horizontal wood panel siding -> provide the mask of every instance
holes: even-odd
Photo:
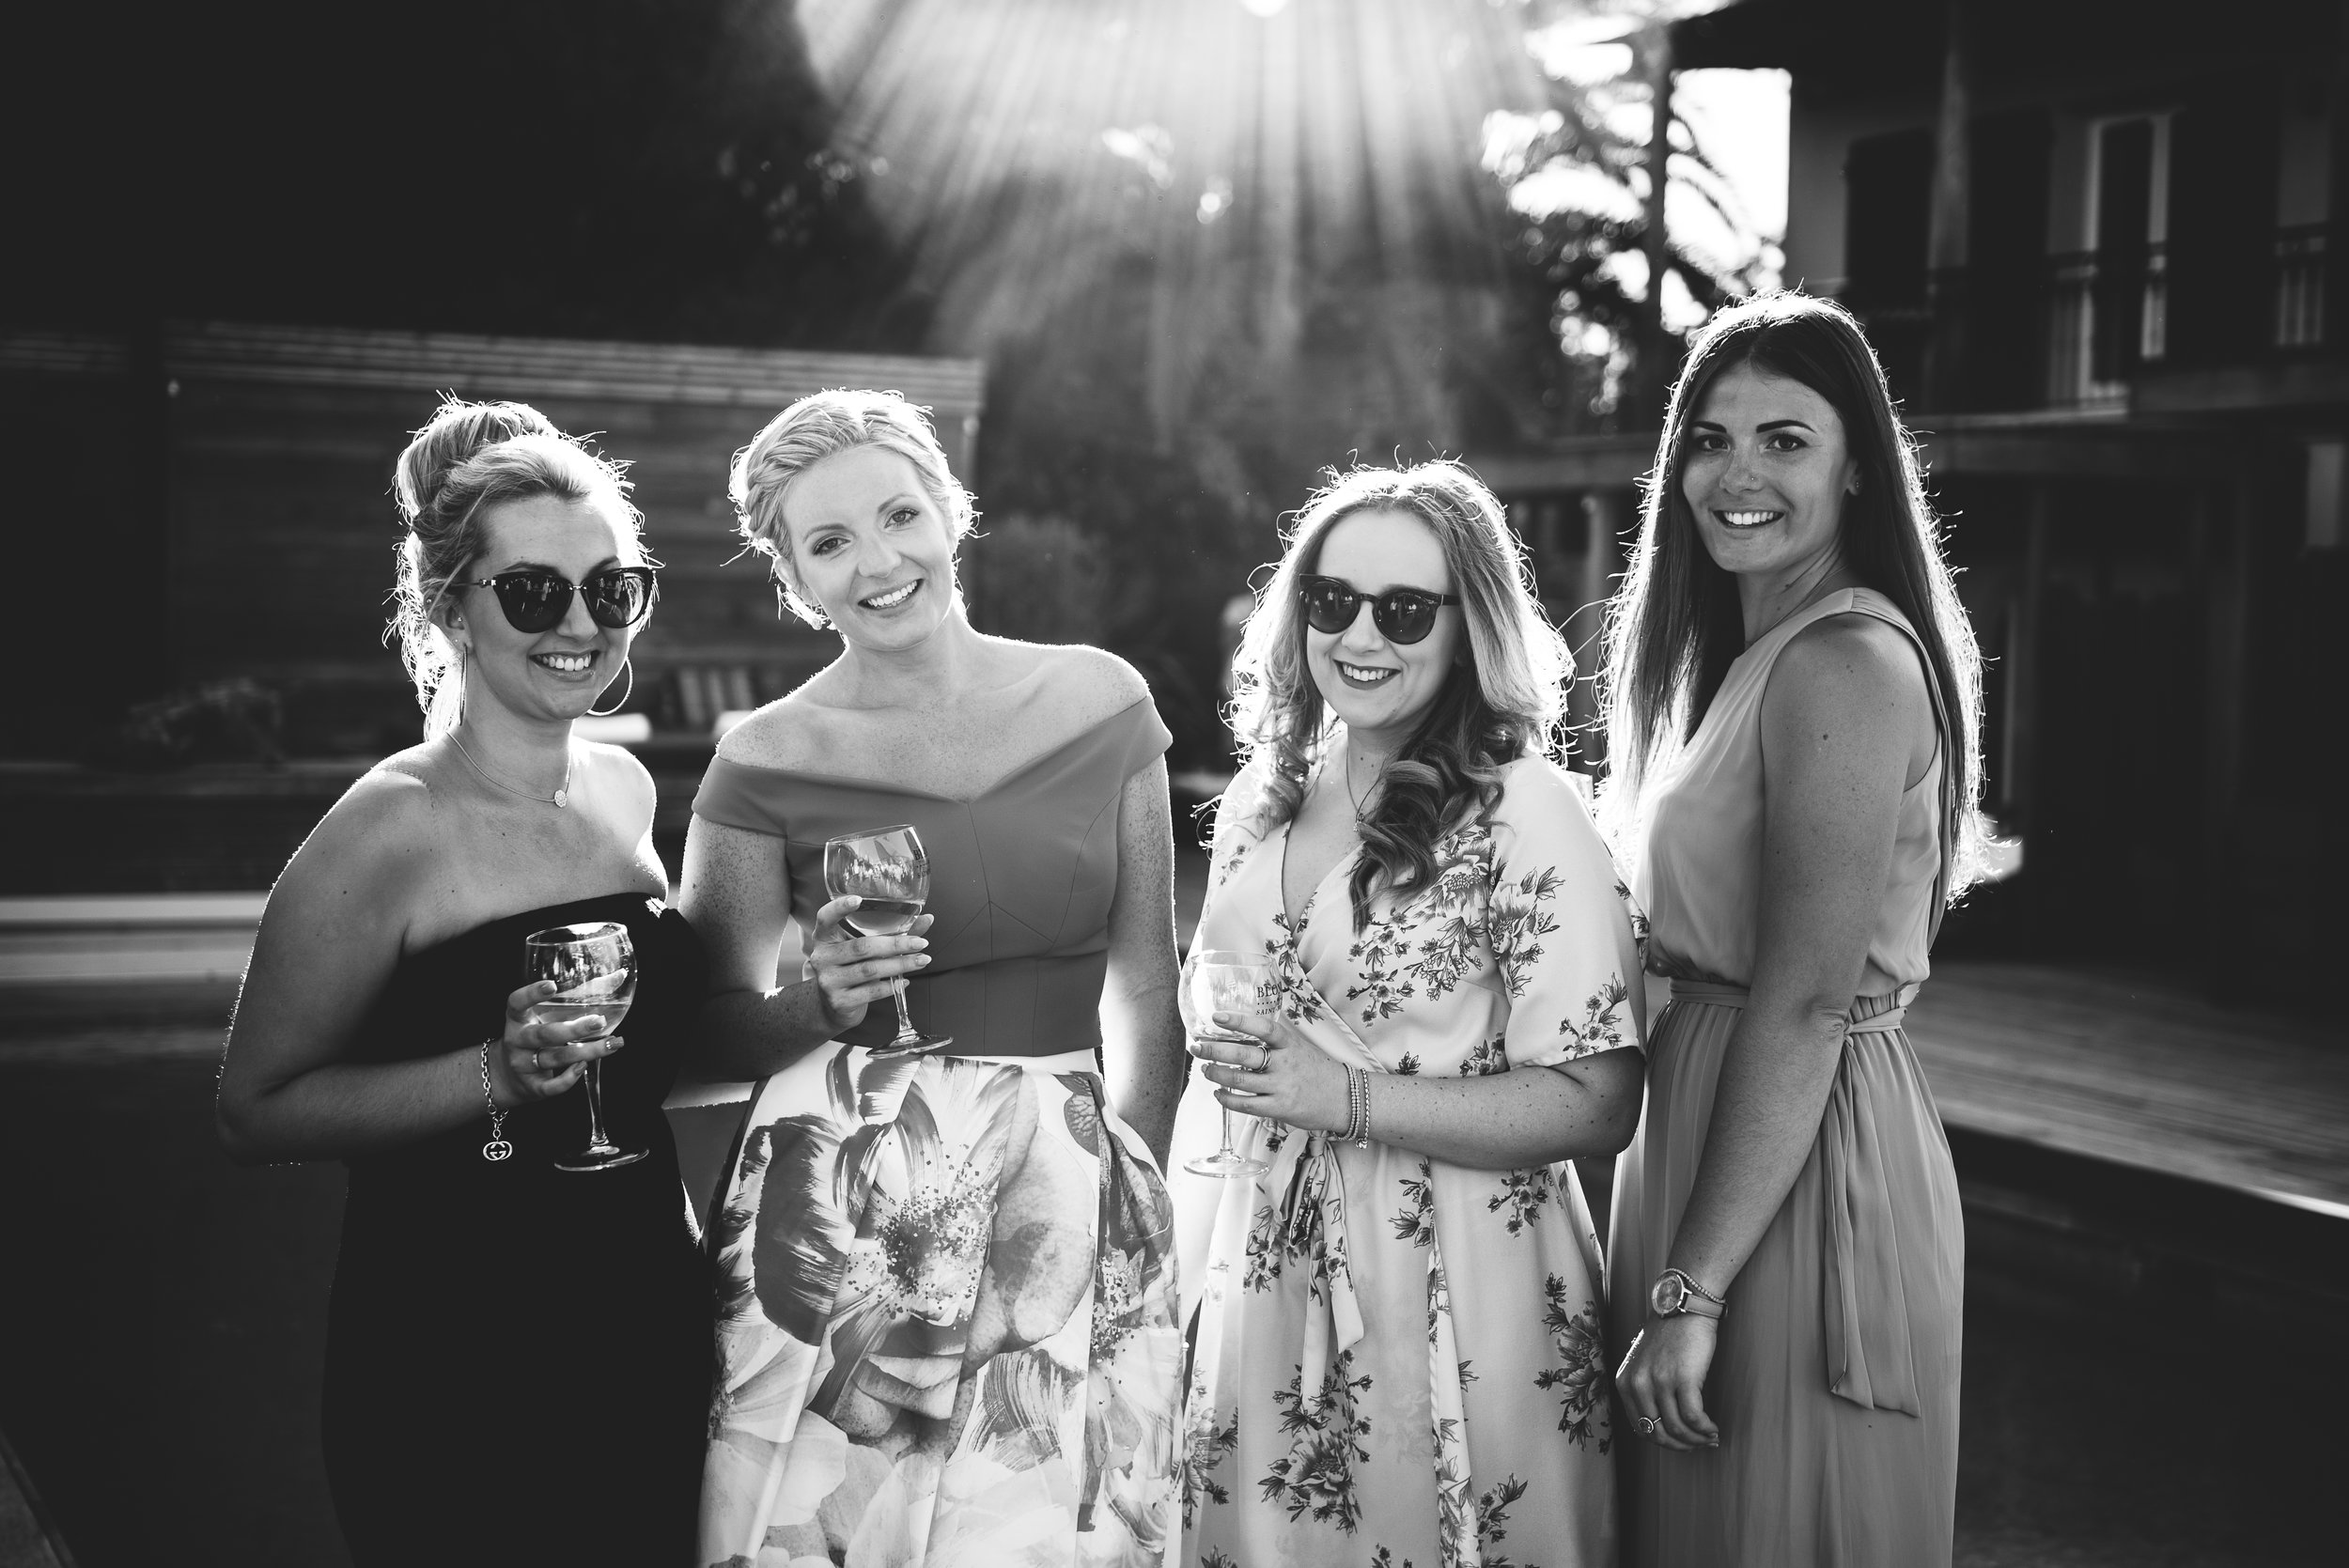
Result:
[[[390,492],[393,468],[409,431],[428,420],[442,392],[524,400],[627,465],[653,553],[664,563],[661,607],[636,644],[637,666],[657,682],[672,667],[752,667],[763,694],[827,659],[833,640],[779,616],[763,562],[743,555],[724,488],[732,456],[789,399],[827,386],[894,389],[932,408],[951,463],[967,474],[980,410],[981,365],[969,362],[213,325],[173,331],[164,346],[171,396],[170,605],[176,681],[249,675],[272,682],[401,680],[397,658],[381,643],[399,533]],[[26,370],[94,363],[43,343],[25,348]]]

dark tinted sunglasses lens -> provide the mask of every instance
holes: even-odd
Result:
[[[1329,582],[1316,582],[1306,585],[1304,599],[1306,618],[1312,629],[1324,634],[1334,634],[1346,630],[1359,605],[1359,600],[1347,590],[1339,584]]]
[[[615,570],[598,575],[585,585],[591,615],[598,624],[611,629],[624,629],[641,619],[649,605],[649,588],[645,579],[630,571]]]
[[[1393,643],[1404,644],[1414,644],[1424,639],[1432,629],[1438,606],[1434,601],[1419,595],[1393,593],[1378,601],[1375,611],[1375,621],[1382,634]]]
[[[547,630],[561,619],[570,590],[568,584],[549,573],[521,572],[499,575],[490,582],[509,624],[517,630],[533,633]]]

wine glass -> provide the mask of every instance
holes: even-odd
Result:
[[[861,905],[844,917],[843,924],[859,937],[896,936],[909,930],[925,908],[928,890],[928,862],[916,830],[908,824],[831,838],[825,845],[825,881],[829,897],[857,896]],[[898,1034],[886,1046],[871,1049],[870,1056],[884,1057],[928,1051],[951,1043],[953,1037],[915,1032],[906,1001],[907,982],[901,976],[894,985],[894,1001],[899,1021]]]
[[[1216,1026],[1212,1017],[1219,1013],[1270,1019],[1277,993],[1276,975],[1270,967],[1238,953],[1209,952],[1195,955],[1185,982],[1191,1018],[1191,1033],[1196,1040],[1255,1046],[1263,1044],[1256,1037]],[[1186,1171],[1224,1179],[1268,1172],[1268,1161],[1237,1154],[1233,1147],[1233,1110],[1221,1109],[1221,1142],[1217,1153],[1185,1161]]]
[[[524,941],[528,979],[555,982],[558,991],[530,1007],[532,1022],[565,1023],[594,1016],[604,1026],[590,1039],[609,1037],[631,1006],[636,982],[636,968],[630,933],[624,924],[609,922],[555,927],[531,934]],[[648,1149],[623,1149],[611,1141],[604,1126],[600,1080],[601,1057],[587,1060],[585,1075],[590,1123],[588,1146],[578,1154],[554,1161],[556,1169],[568,1172],[592,1172],[620,1168],[646,1157]]]

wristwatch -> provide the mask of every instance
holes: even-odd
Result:
[[[1649,1293],[1649,1304],[1653,1313],[1660,1317],[1686,1314],[1719,1320],[1725,1313],[1725,1299],[1707,1291],[1682,1269],[1668,1267],[1657,1276]]]

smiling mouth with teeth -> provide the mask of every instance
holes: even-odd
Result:
[[[1372,685],[1381,683],[1399,672],[1392,668],[1369,668],[1338,661],[1336,666],[1346,678],[1361,684]]]
[[[862,607],[871,610],[885,610],[895,607],[909,599],[920,585],[920,581],[916,580],[899,588],[882,594],[863,598],[858,601]]]
[[[595,653],[591,650],[576,653],[544,653],[532,656],[535,661],[555,673],[566,674],[578,674],[586,672],[594,664]]]
[[[1748,528],[1756,527],[1777,520],[1786,515],[1781,511],[1757,509],[1726,510],[1716,508],[1715,515],[1725,525],[1735,528]]]

